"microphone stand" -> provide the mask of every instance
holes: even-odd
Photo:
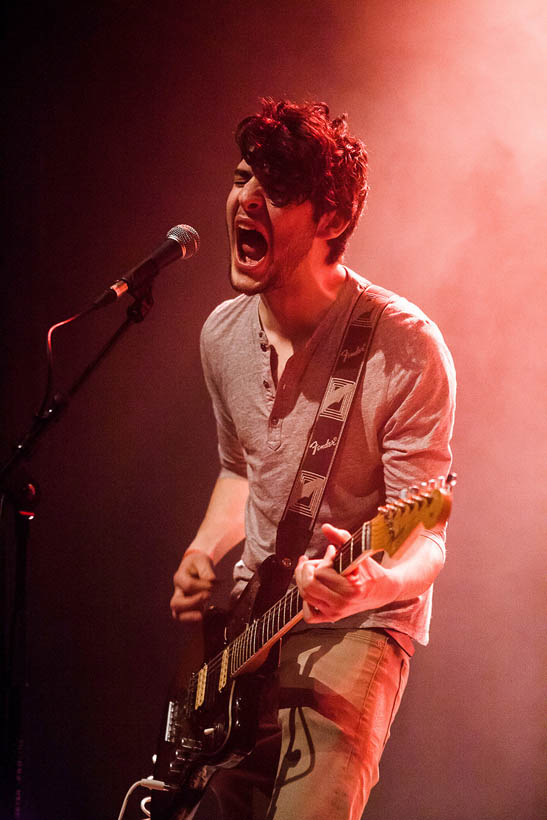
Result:
[[[2,632],[2,653],[6,660],[2,683],[2,707],[4,714],[4,736],[2,740],[2,758],[7,772],[6,793],[1,799],[7,810],[1,812],[3,817],[21,820],[23,816],[24,750],[24,694],[28,686],[27,677],[26,603],[27,553],[30,534],[30,523],[40,499],[40,489],[21,462],[28,459],[53,421],[57,421],[72,399],[111,350],[132,325],[143,321],[153,306],[152,288],[150,284],[143,289],[132,293],[136,300],[127,308],[127,317],[95,357],[85,368],[65,394],[56,393],[43,413],[36,415],[29,431],[14,449],[13,454],[0,470],[0,520],[3,512],[3,499],[7,498],[14,508],[14,524],[15,562],[14,572],[12,612],[9,613],[9,595],[6,595],[6,622],[10,624],[7,636]],[[4,564],[8,566],[7,549]]]

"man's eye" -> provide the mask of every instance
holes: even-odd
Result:
[[[243,187],[246,183],[248,180],[247,178],[239,176],[234,177],[234,185],[237,187]]]

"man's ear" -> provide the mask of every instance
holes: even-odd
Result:
[[[331,210],[323,214],[320,218],[317,225],[316,236],[321,239],[328,240],[333,239],[341,235],[345,230],[349,224],[350,220],[345,218],[336,210]]]

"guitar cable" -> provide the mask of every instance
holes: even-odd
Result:
[[[124,799],[120,812],[118,816],[118,820],[122,820],[126,810],[129,798],[134,791],[138,788],[141,787],[153,790],[169,791],[169,789],[164,782],[153,779],[150,775],[150,777],[136,781],[129,789]],[[147,796],[141,801],[140,806],[145,815],[143,820],[147,820],[151,816],[147,806],[148,802],[151,800],[151,796]]]

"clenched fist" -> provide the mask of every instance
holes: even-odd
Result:
[[[201,620],[205,603],[209,599],[213,585],[216,579],[211,558],[203,552],[191,547],[184,555],[177,571],[174,576],[174,593],[170,602],[172,617],[181,622],[195,622]]]

